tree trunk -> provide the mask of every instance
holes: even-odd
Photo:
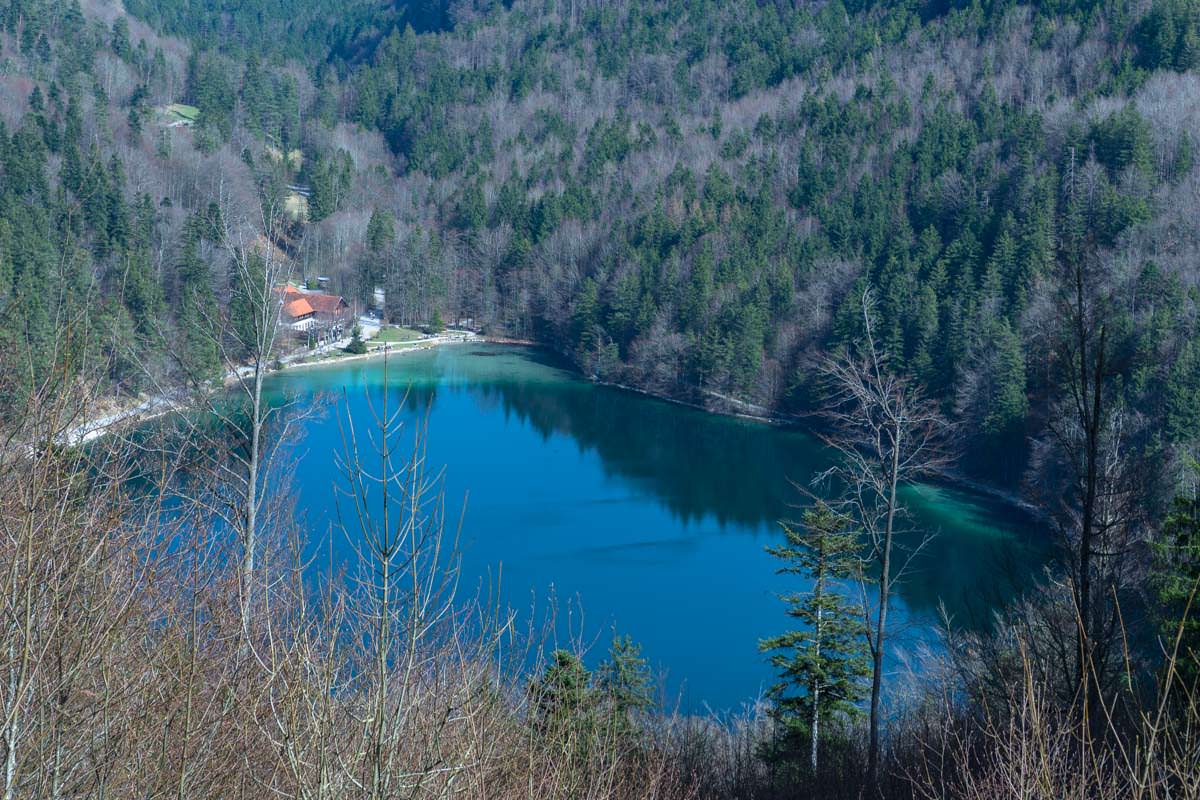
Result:
[[[815,646],[816,662],[820,663],[821,652],[823,639],[823,610],[821,604],[826,571],[824,541],[819,556],[819,565],[814,586],[814,599],[817,610],[817,617],[815,627]],[[821,688],[819,682],[814,679],[810,687],[811,716],[810,733],[810,758],[813,777],[817,776],[818,764],[819,732],[820,714],[819,705]]]
[[[1077,673],[1078,687],[1083,690],[1084,712],[1091,717],[1099,697],[1098,676],[1093,674],[1098,632],[1095,616],[1091,575],[1097,512],[1099,473],[1099,441],[1102,424],[1103,399],[1102,388],[1105,366],[1106,329],[1101,325],[1094,361],[1094,370],[1089,363],[1087,326],[1084,319],[1085,305],[1082,269],[1076,269],[1076,309],[1079,356],[1079,407],[1080,421],[1085,437],[1084,489],[1078,561],[1079,579],[1078,595],[1079,633]]]
[[[16,779],[17,755],[17,727],[20,722],[19,708],[14,708],[10,716],[10,720],[4,732],[5,756],[5,783],[4,800],[14,800],[14,784]],[[15,685],[14,681],[9,685]]]
[[[250,452],[247,467],[247,484],[245,518],[245,528],[243,532],[243,556],[242,571],[243,601],[242,614],[243,631],[248,635],[251,612],[257,540],[258,482],[260,467],[261,436],[263,424],[261,409],[262,403],[263,367],[261,354],[256,354],[254,368],[255,372],[251,402],[250,439]]]
[[[881,572],[879,580],[879,604],[873,652],[872,683],[870,706],[870,732],[868,762],[868,787],[878,790],[880,750],[880,708],[885,639],[890,591],[890,564],[897,497],[897,486],[902,434],[898,425],[892,431],[892,448],[888,479],[888,495],[885,526],[881,558]]]
[[[812,701],[810,756],[812,772],[815,779],[817,774],[818,764],[819,720],[820,715],[818,706],[820,695],[820,686],[814,681],[811,690],[811,703]]]

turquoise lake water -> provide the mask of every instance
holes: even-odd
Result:
[[[536,349],[468,343],[394,357],[387,366],[377,359],[281,373],[270,380],[271,396],[330,407],[303,423],[304,435],[293,449],[297,505],[317,541],[334,527],[333,490],[339,478],[331,454],[343,449],[337,414],[347,412],[366,425],[368,396],[379,406],[386,390],[394,406],[408,393],[404,414],[412,423],[428,414],[428,456],[431,467],[443,467],[451,519],[469,493],[462,530],[462,594],[470,594],[502,573],[501,599],[523,614],[540,613],[556,597],[563,636],[569,609],[571,625],[597,644],[587,661],[600,661],[614,627],[642,644],[644,656],[663,674],[667,693],[685,708],[735,708],[770,685],[773,673],[755,647],[760,638],[785,630],[788,622],[777,594],[805,588],[796,579],[775,575],[778,564],[763,549],[783,539],[777,520],[798,517],[801,496],[789,481],[805,485],[830,462],[827,449],[805,432],[709,414],[578,379]],[[915,558],[899,596],[893,670],[923,643],[931,641],[943,604],[958,624],[975,626],[1038,574],[1044,559],[1040,534],[1028,517],[990,498],[940,486],[911,488],[905,497],[912,511],[910,542],[937,534]],[[343,533],[330,536],[335,561],[351,553]]]

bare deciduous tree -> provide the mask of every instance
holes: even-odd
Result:
[[[891,594],[915,551],[907,553],[898,570],[894,563],[898,523],[905,514],[898,490],[944,465],[946,456],[942,447],[947,426],[933,405],[924,400],[914,385],[891,371],[885,354],[878,348],[873,331],[874,299],[869,289],[860,298],[865,333],[852,354],[826,361],[823,370],[829,385],[829,407],[824,415],[835,431],[823,438],[840,455],[840,463],[818,477],[818,481],[833,480],[843,493],[836,506],[859,526],[867,541],[866,559],[872,564],[869,573],[875,596],[873,602],[864,603],[868,616],[868,644],[873,667],[869,709],[868,787],[877,787],[880,755],[881,696]]]
[[[202,327],[217,351],[226,386],[216,386],[194,377],[189,405],[204,410],[206,417],[199,419],[190,413],[178,415],[187,445],[205,464],[205,470],[191,469],[191,483],[198,487],[188,498],[235,532],[241,548],[238,596],[247,633],[256,590],[256,559],[264,544],[262,536],[273,500],[266,489],[279,448],[287,441],[294,421],[287,403],[280,406],[266,401],[264,383],[280,354],[283,293],[279,290],[291,277],[291,265],[278,243],[284,239],[284,213],[266,203],[259,206],[258,220],[237,214],[231,203],[221,205],[220,253],[229,259],[228,302]]]

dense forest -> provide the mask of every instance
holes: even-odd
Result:
[[[1196,796],[1196,680],[1200,411],[1200,6],[1197,0],[1014,2],[716,2],[712,0],[462,0],[413,3],[317,0],[0,0],[0,428],[16,445],[0,456],[2,607],[7,642],[0,737],[7,796],[87,796],[157,782],[154,796],[257,796],[252,775],[288,797],[449,796],[461,774],[477,796],[775,797],[833,785],[827,796],[1062,796]],[[823,587],[866,575],[880,593],[867,629],[833,593],[789,598],[788,614],[832,638],[833,653],[795,631],[763,643],[781,673],[771,712],[743,723],[650,716],[649,680],[635,644],[620,638],[594,674],[573,654],[557,650],[529,681],[518,658],[501,668],[488,662],[496,620],[430,611],[453,630],[420,649],[379,622],[408,612],[308,592],[280,545],[267,566],[254,566],[267,475],[260,379],[274,358],[272,286],[321,278],[356,305],[408,326],[438,320],[555,349],[585,376],[718,410],[812,419],[845,461],[837,478],[859,493],[815,505],[772,552]],[[898,487],[934,473],[972,479],[1033,505],[1062,553],[1045,589],[996,618],[993,631],[949,640],[942,682],[897,713],[879,711],[890,546]],[[116,398],[201,396],[245,367],[255,381],[248,421],[230,414],[225,436],[196,428],[175,454],[115,451],[84,467],[53,430],[83,406],[100,413]],[[150,507],[97,477],[184,469],[236,482],[195,504],[249,539],[238,562],[202,519]],[[72,744],[77,773],[28,767],[55,762],[96,698],[146,727]],[[401,553],[384,531],[366,554],[406,578],[437,562],[437,553]],[[163,516],[190,550],[186,559],[159,565]],[[135,652],[148,665],[145,680],[112,684]],[[413,580],[414,605],[440,609],[439,588]],[[420,498],[431,486],[412,463],[398,470]],[[35,644],[58,659],[53,678],[39,673]],[[391,695],[411,680],[425,692],[408,706]],[[152,566],[188,591],[153,589]],[[876,542],[865,574],[855,557],[862,538]],[[438,530],[444,521],[414,513],[411,530]],[[443,630],[422,616],[396,623],[406,630]],[[1151,753],[1120,762],[1126,740]],[[77,596],[93,598],[96,617],[74,609]],[[199,735],[218,752],[204,763]]]
[[[1162,433],[1156,446],[1187,449],[1200,432],[1192,407],[1199,388],[1189,267],[1195,255],[1195,67],[1196,10],[1193,4],[1029,6],[719,4],[681,1],[646,3],[456,4],[363,21],[357,8],[325,32],[323,57],[307,60],[311,106],[298,113],[291,92],[260,91],[256,55],[242,62],[247,34],[223,38],[223,51],[199,56],[186,86],[219,140],[230,139],[233,107],[243,104],[247,129],[310,145],[331,166],[346,152],[371,190],[314,209],[310,242],[364,301],[372,286],[388,283],[392,317],[414,320],[438,311],[498,333],[535,339],[568,353],[584,373],[721,408],[744,402],[786,413],[813,408],[812,356],[843,347],[861,333],[853,307],[863,287],[875,288],[887,351],[961,425],[965,453],[1004,453],[963,464],[994,481],[1020,483],[1061,387],[1054,381],[1056,257],[1070,213],[1082,225],[1114,313],[1114,370],[1122,405]],[[204,15],[165,3],[155,12],[175,30],[205,41]],[[226,17],[237,20],[294,18],[266,7]],[[296,24],[317,24],[326,10],[303,3]]]
[[[819,403],[812,381],[814,358],[844,347],[862,332],[854,304],[867,286],[877,294],[880,334],[898,370],[912,375],[961,427],[965,468],[993,482],[1038,484],[1036,450],[1063,387],[1054,364],[1060,248],[1068,225],[1079,225],[1113,318],[1113,383],[1122,407],[1159,433],[1147,445],[1185,453],[1200,434],[1200,354],[1196,353],[1192,267],[1196,252],[1196,7],[1188,2],[1159,2],[1144,13],[1130,4],[797,6],[778,3],[438,3],[381,10],[372,4],[245,2],[216,12],[190,3],[131,4],[130,13],[193,44],[164,39],[122,16],[88,20],[77,5],[12,0],[6,10],[6,111],[7,193],[40,199],[41,219],[5,218],[8,229],[32,230],[61,254],[53,268],[95,281],[110,305],[96,320],[138,331],[181,321],[193,278],[202,304],[222,300],[222,264],[189,265],[187,239],[205,241],[187,221],[266,195],[281,207],[289,181],[312,186],[306,221],[289,234],[301,275],[332,274],[343,292],[368,305],[374,287],[388,288],[388,316],[404,322],[442,315],[496,333],[538,340],[567,354],[585,374],[718,408],[805,412]],[[42,346],[49,263],[9,255],[3,283],[33,302],[17,303],[33,359]],[[194,129],[162,129],[154,110],[174,101],[199,109]],[[304,165],[271,154],[300,150]],[[125,186],[132,165],[140,185]]]

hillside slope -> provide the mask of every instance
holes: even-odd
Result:
[[[1087,300],[1109,324],[1107,383],[1140,453],[1186,454],[1200,435],[1200,352],[1195,295],[1200,177],[1196,167],[1200,6],[1193,0],[1019,5],[714,3],[703,0],[492,2],[349,7],[340,17],[323,2],[231,6],[217,17],[180,2],[130,7],[196,43],[193,53],[177,43],[160,59],[110,6],[97,6],[99,69],[50,54],[47,68],[35,66],[42,41],[24,7],[50,14],[49,44],[69,34],[56,4],[10,0],[6,17],[10,94],[48,90],[55,72],[105,74],[107,118],[117,130],[169,101],[195,105],[199,121],[184,131],[91,136],[102,158],[116,151],[164,223],[155,278],[176,336],[187,337],[179,275],[212,288],[201,304],[223,305],[224,267],[201,221],[258,205],[283,206],[289,181],[312,186],[309,214],[292,232],[298,277],[332,274],[340,291],[365,303],[384,286],[392,319],[417,323],[438,314],[509,335],[538,339],[569,356],[585,374],[720,408],[744,401],[787,412],[808,410],[820,401],[814,365],[862,335],[861,297],[872,290],[875,327],[896,369],[913,376],[959,425],[964,466],[991,480],[1045,485],[1053,420],[1070,394],[1063,314],[1071,295],[1068,262],[1087,262]],[[6,111],[10,127],[21,126],[30,100],[18,96]],[[262,58],[246,49],[255,36],[271,38]],[[80,103],[96,102],[95,87],[79,85]],[[270,155],[299,150],[304,165]],[[417,14],[438,24],[407,27]]]
[[[874,289],[878,327],[896,367],[915,376],[955,419],[990,474],[1017,479],[1064,389],[1058,355],[1067,225],[1097,274],[1088,288],[1111,301],[1119,390],[1124,406],[1165,434],[1160,442],[1187,448],[1200,432],[1194,408],[1200,381],[1195,299],[1200,183],[1194,155],[1200,123],[1198,3],[1172,0],[1152,4],[997,5],[720,3],[688,0],[594,3],[457,4],[454,30],[435,34],[393,33],[339,86],[337,107],[344,118],[385,135],[398,177],[371,204],[399,220],[399,235],[356,260],[361,285],[389,281],[396,316],[421,316],[434,306],[507,333],[538,338],[570,355],[585,373],[708,404],[724,394],[791,411],[810,407],[813,357],[846,344],[862,333],[857,304],[865,287]]]
[[[232,86],[212,84],[216,70],[185,41],[160,34],[108,1],[4,0],[0,4],[0,341],[6,369],[0,370],[0,427],[23,411],[30,393],[53,394],[53,386],[86,378],[103,395],[170,392],[187,380],[212,378],[217,372],[219,332],[226,325],[230,296],[228,230],[257,232],[265,203],[280,207],[287,183],[307,179],[297,122],[303,82],[281,66],[247,69]],[[278,145],[291,135],[298,158],[281,158]],[[304,225],[291,219],[280,244],[286,244]]]

